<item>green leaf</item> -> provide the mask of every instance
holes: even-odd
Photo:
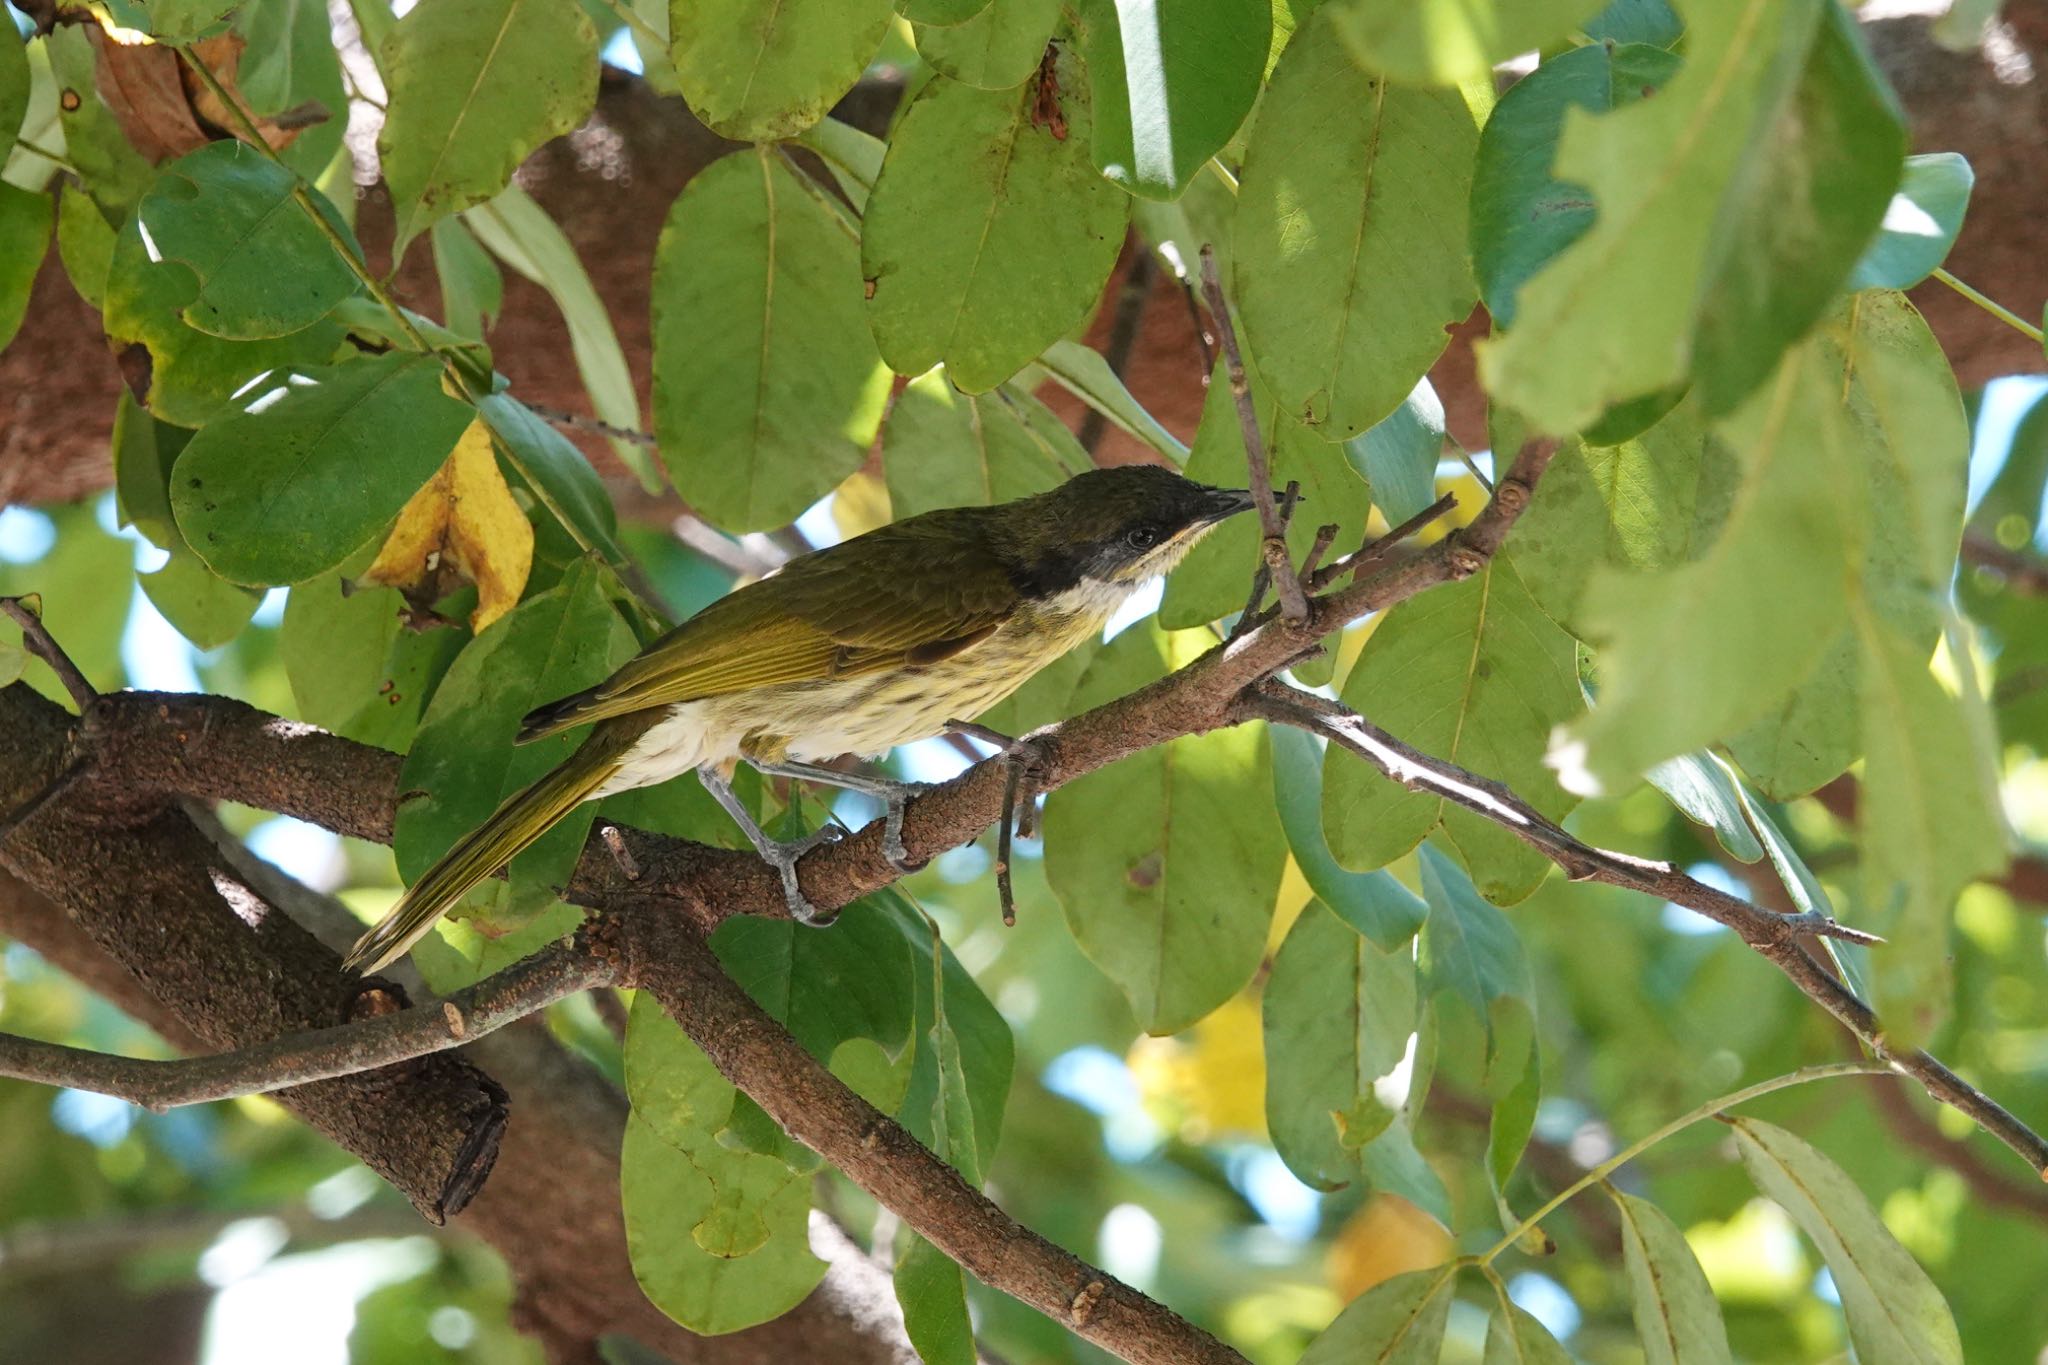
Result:
[[[883,439],[883,460],[892,516],[898,519],[942,507],[996,503],[1047,490],[1094,463],[1049,409],[1013,383],[976,397],[959,393],[941,366],[909,382],[892,405]]]
[[[1589,583],[1604,571],[1643,572],[1676,567],[1704,554],[1726,512],[1738,477],[1737,461],[1725,442],[1717,439],[1694,403],[1682,403],[1640,435],[1609,447],[1571,438],[1561,446],[1544,477],[1541,497],[1534,499],[1516,527],[1513,544],[1516,566],[1530,592],[1549,614],[1567,628],[1585,635],[1584,601]]]
[[[1931,646],[1940,621],[1933,596],[1946,582],[1961,518],[1967,434],[1946,362],[1918,315],[1897,295],[1869,292],[1850,297],[1817,334],[1787,356],[1774,380],[1713,431],[1734,453],[1740,472],[1716,539],[1686,565],[1645,575],[1598,569],[1587,585],[1580,624],[1601,649],[1601,704],[1568,734],[1555,759],[1580,791],[1630,780],[1663,758],[1731,737],[1738,760],[1766,793],[1783,798],[1810,789],[1846,767],[1858,747],[1851,713],[1857,655],[1846,625],[1851,594],[1863,594],[1885,620]]]
[[[333,571],[290,588],[278,647],[301,719],[362,743],[399,752],[408,749],[431,691],[466,640],[456,630],[412,631],[402,625],[406,604],[398,591],[386,588],[345,589],[343,572]]]
[[[237,341],[212,336],[187,326],[177,314],[191,296],[191,276],[183,267],[152,261],[142,239],[138,216],[130,215],[118,233],[106,281],[103,319],[107,336],[132,390],[156,417],[180,426],[199,427],[213,420],[251,380],[266,373],[328,364],[343,344],[344,330],[329,318],[287,336],[257,341]]]
[[[1336,545],[1353,546],[1361,542],[1372,494],[1343,448],[1323,440],[1312,430],[1285,414],[1263,386],[1254,386],[1254,400],[1267,448],[1268,468],[1276,490],[1290,481],[1300,482],[1303,504],[1289,526],[1288,544],[1297,563],[1312,543],[1320,523],[1338,526]],[[1261,530],[1254,517],[1240,516],[1221,523],[1197,544],[1169,578],[1158,616],[1168,628],[1201,625],[1243,609],[1252,575],[1260,560]],[[1241,421],[1219,358],[1206,391],[1200,422],[1185,470],[1188,477],[1218,486],[1242,487],[1249,478]]]
[[[1189,451],[1134,398],[1100,352],[1078,342],[1064,339],[1053,342],[1036,360],[1035,369],[1040,370],[1130,436],[1152,447],[1170,463],[1182,464]]]
[[[1266,1059],[1266,1120],[1276,1150],[1299,1179],[1323,1191],[1341,1188],[1361,1178],[1361,1149],[1376,1143],[1423,1088],[1411,1073],[1421,1024],[1415,958],[1406,945],[1385,952],[1318,901],[1309,901],[1276,953],[1262,1000]]]
[[[1754,863],[1766,853],[1745,815],[1745,803],[1737,780],[1711,753],[1681,755],[1657,765],[1646,773],[1646,780],[1664,794],[1685,817],[1714,831],[1725,852],[1745,863]]]
[[[188,43],[203,36],[216,27],[233,6],[236,0],[110,0],[109,9],[113,17],[123,26],[153,35],[158,41],[168,44]]]
[[[1390,527],[1400,525],[1436,502],[1436,471],[1446,435],[1445,409],[1428,379],[1419,380],[1407,399],[1385,418],[1344,444],[1344,455],[1371,486],[1373,501]],[[1322,513],[1311,510],[1309,520],[1322,520]]]
[[[772,148],[724,158],[693,178],[671,211],[658,244],[653,285],[654,415],[663,455],[678,492],[701,514],[730,532],[761,530],[786,525],[861,466],[881,420],[890,384],[862,317],[860,273],[854,245],[832,213],[811,196]]]
[[[1188,0],[1164,6],[1149,0],[1081,0],[1081,31],[1095,116],[1093,158],[1104,176],[1132,193],[1159,200],[1175,200],[1204,165],[1231,140],[1259,94],[1272,28],[1271,0]]]
[[[1460,92],[1399,86],[1367,76],[1350,61],[1324,8],[1292,39],[1274,72],[1249,135],[1235,221],[1233,275],[1246,340],[1261,375],[1285,409],[1331,440],[1345,440],[1371,427],[1399,407],[1447,345],[1446,327],[1470,313],[1476,295],[1465,245],[1469,178],[1478,132],[1473,112]]]
[[[903,1313],[905,1330],[924,1365],[975,1365],[978,1360],[966,1299],[965,1276],[958,1265],[924,1239],[913,1235],[907,1248],[897,1258],[893,1274],[895,1293]]]
[[[1420,851],[1423,892],[1431,912],[1420,936],[1418,962],[1432,995],[1448,994],[1466,1005],[1484,1034],[1481,1081],[1490,1094],[1505,1096],[1527,1081],[1530,1055],[1534,1048],[1534,987],[1520,940],[1507,918],[1484,899],[1449,859],[1427,844]]]
[[[1489,1180],[1502,1208],[1506,1210],[1504,1194],[1508,1181],[1526,1149],[1532,1133],[1542,1091],[1540,1052],[1532,1042],[1522,1078],[1494,1106],[1489,1125],[1486,1161]]]
[[[4,164],[13,149],[28,110],[32,85],[25,44],[18,29],[11,24],[0,25],[0,164]]]
[[[1831,1272],[1858,1360],[1896,1362],[1902,1365],[1959,1365],[1965,1359],[1953,1316],[1939,1289],[1893,1235],[1855,1183],[1839,1166],[1790,1131],[1750,1117],[1728,1118],[1744,1165],[1760,1191],[1780,1205],[1815,1243]]]
[[[1405,83],[1450,85],[1469,80],[1490,80],[1494,65],[1562,38],[1600,9],[1603,0],[1335,0],[1330,5],[1336,29],[1353,58],[1366,68]]]
[[[1510,557],[1502,555],[1473,577],[1411,599],[1391,610],[1369,638],[1343,689],[1343,700],[1395,736],[1426,753],[1504,783],[1549,818],[1560,819],[1575,803],[1542,761],[1553,729],[1583,713],[1573,640],[1548,619],[1525,588]],[[1336,858],[1357,870],[1379,867],[1413,848],[1440,822],[1487,898],[1507,904],[1531,894],[1549,870],[1548,860],[1500,826],[1428,792],[1408,791],[1345,750],[1332,747],[1326,759],[1323,819]]]
[[[380,162],[391,193],[396,223],[393,256],[401,259],[412,240],[444,216],[490,199],[506,189],[517,166],[538,146],[579,126],[595,104],[598,67],[596,28],[581,7],[548,0],[436,0],[407,12],[380,47],[378,65],[389,91],[389,105],[378,143]]]
[[[73,181],[65,181],[62,186],[58,204],[56,235],[60,256],[73,286],[85,300],[96,308],[104,308],[108,277],[115,249],[116,233],[92,198]]]
[[[1455,1289],[1455,1267],[1446,1266],[1409,1272],[1381,1282],[1352,1302],[1303,1354],[1298,1365],[1355,1365],[1369,1361],[1376,1365],[1435,1365],[1443,1342],[1446,1320]]]
[[[615,426],[637,430],[641,420],[636,390],[607,309],[598,296],[571,243],[542,208],[515,184],[488,202],[464,213],[464,222],[497,258],[551,294],[569,330],[572,353],[597,417]],[[652,457],[632,440],[610,437],[610,448],[623,466],[634,473],[648,492],[659,492],[662,486]]]
[[[827,1266],[809,1250],[810,1175],[797,1173],[776,1158],[703,1140],[683,1149],[663,1141],[637,1110],[628,1121],[621,1161],[621,1188],[628,1250],[639,1285],[659,1309],[692,1331],[709,1335],[735,1331],[777,1318],[803,1300],[822,1278]]]
[[[1480,293],[1498,328],[1511,328],[1515,323],[1517,296],[1523,284],[1593,226],[1596,208],[1586,187],[1553,177],[1552,168],[1569,109],[1601,115],[1633,104],[1661,88],[1680,67],[1679,57],[1658,47],[1630,42],[1611,46],[1598,42],[1551,58],[1504,93],[1481,133],[1473,175],[1470,209],[1470,245]]]
[[[234,24],[246,43],[235,72],[235,86],[252,113],[265,118],[291,113],[295,120],[325,116],[306,128],[279,154],[286,163],[309,180],[319,178],[340,151],[348,121],[348,97],[326,5],[322,0],[264,0],[239,7]],[[364,41],[374,50],[375,44],[366,34]]]
[[[1861,650],[1861,721],[1867,755],[1858,812],[1867,913],[1858,918],[1890,941],[1890,950],[1876,955],[1876,1003],[1890,1035],[1909,1047],[1923,1043],[1951,1001],[1950,918],[1956,897],[1968,882],[2002,872],[2007,862],[2004,818],[1998,801],[1995,756],[1983,752],[1960,707],[1933,677],[1927,666],[1928,649],[1905,639],[1865,608],[1851,609]]]
[[[277,372],[245,398],[240,409],[214,421],[195,435],[175,465],[172,506],[187,542],[214,571],[233,582],[257,585],[301,582],[337,565],[377,534],[440,466],[472,416],[468,407],[442,393],[442,368],[434,356],[395,352],[338,365]]]
[[[109,583],[125,585],[134,568],[133,542],[102,530],[93,503],[54,504],[43,509],[53,524],[55,538],[48,552],[29,563],[0,562],[0,595],[36,594],[42,598],[42,618],[57,640],[98,690],[109,693],[126,685],[121,645],[133,595],[124,587],[110,593]],[[71,705],[68,695],[42,660],[30,658],[23,674],[26,684],[62,705]],[[14,644],[22,640],[20,629],[12,620],[0,619],[0,643]]]
[[[119,400],[111,438],[118,503],[124,524],[132,525],[169,558],[162,566],[138,577],[144,593],[172,625],[203,650],[225,645],[243,630],[262,601],[262,594],[221,580],[190,550],[174,522],[169,491],[169,472],[192,433],[158,422],[124,393]]]
[[[1257,730],[1239,726],[1146,749],[1056,791],[1047,800],[1045,818],[1046,872],[1081,949],[1126,993],[1141,1028],[1167,1034],[1193,1023],[1244,987],[1258,967],[1285,859],[1285,838],[1271,809],[1245,795],[1268,789],[1271,779],[1264,738]],[[1205,631],[1168,636],[1148,626],[1128,629],[1094,659],[1069,704],[1075,712],[1111,699],[1164,674],[1170,662],[1186,663],[1213,643]]]
[[[1732,1365],[1725,1327],[1708,1281],[1677,1226],[1656,1205],[1607,1187],[1618,1208],[1637,1327],[1648,1365]]]
[[[1589,43],[1644,43],[1665,48],[1672,48],[1683,35],[1684,25],[1667,0],[1612,0],[1603,10],[1581,26],[1581,31]]]
[[[1905,141],[1897,116],[1846,15],[1820,0],[1748,0],[1740,5],[1702,7],[1688,32],[1685,64],[1656,97],[1599,117],[1568,113],[1556,160],[1556,177],[1587,187],[1599,208],[1595,223],[1522,287],[1512,330],[1480,348],[1480,369],[1489,392],[1545,430],[1564,434],[1586,425],[1610,406],[1673,386],[1692,373],[1709,412],[1729,412],[1765,378],[1780,354],[1817,319],[1877,227],[1898,177]]]
[[[616,512],[602,482],[586,456],[560,432],[508,393],[496,393],[475,399],[476,408],[500,443],[507,461],[557,519],[575,530],[580,540],[596,548],[613,564],[623,563],[626,557],[616,538]]]
[[[12,342],[26,315],[34,280],[45,257],[52,231],[54,202],[50,196],[22,189],[10,184],[0,184],[0,350]]]
[[[1059,0],[992,0],[971,19],[949,27],[918,27],[916,34],[917,51],[941,74],[967,85],[988,89],[1010,89],[1028,80],[1038,68],[1060,13]]]
[[[1129,214],[1129,199],[1097,174],[1087,152],[1092,126],[1080,56],[1068,47],[1058,48],[1054,104],[1065,128],[1038,120],[1038,82],[1007,92],[985,91],[943,80],[931,82],[917,95],[897,126],[868,206],[862,237],[862,270],[869,292],[868,318],[882,356],[899,374],[921,374],[942,360],[963,392],[983,392],[1003,382],[1081,322],[1094,306],[1119,252]]]
[[[399,807],[392,845],[405,880],[415,880],[459,838],[481,824],[503,800],[567,759],[583,738],[569,733],[522,745],[512,743],[522,717],[537,705],[597,683],[636,651],[635,639],[605,597],[597,567],[579,562],[555,588],[529,598],[464,647],[447,672],[428,707],[402,771],[403,788],[426,794]],[[565,882],[579,855],[593,814],[587,803],[577,807],[510,864],[513,902],[503,909],[514,923],[553,902],[552,888]]]
[[[357,288],[357,279],[339,252],[294,199],[297,177],[253,147],[232,139],[209,143],[167,165],[139,207],[143,228],[157,255],[190,268],[198,290],[180,310],[181,319],[198,330],[237,340],[285,336],[317,321]],[[309,192],[334,231],[353,244],[346,225],[315,192]]]
[[[896,0],[896,7],[905,19],[919,25],[953,26],[966,22],[987,8],[991,0]]]
[[[0,686],[9,686],[21,678],[29,657],[24,647],[16,641],[0,640]]]
[[[671,53],[681,88],[692,112],[717,134],[734,140],[766,142],[791,137],[818,121],[854,85],[875,52],[895,15],[891,0],[670,0]]]
[[[1906,157],[1903,179],[1885,214],[1881,230],[1852,271],[1847,289],[1906,289],[1921,282],[1942,264],[1962,227],[1975,175],[1962,154],[1950,152]]]
[[[868,197],[879,174],[886,147],[882,140],[837,119],[824,118],[805,130],[796,140],[813,151],[824,161],[857,213],[864,214]]]
[[[733,978],[815,1056],[824,1061],[848,1038],[869,1038],[895,1053],[911,1037],[913,1022],[913,950],[902,929],[891,916],[866,909],[843,917],[831,933],[820,933],[785,920],[735,917],[719,927],[712,944]]]
[[[1511,1303],[1506,1303],[1490,1318],[1482,1365],[1571,1365],[1571,1358],[1537,1319]]]
[[[438,220],[430,231],[430,241],[447,327],[458,334],[479,342],[501,312],[503,301],[503,278],[496,264],[458,217]]]
[[[1353,872],[1341,867],[1328,848],[1322,825],[1323,749],[1311,735],[1291,726],[1270,726],[1268,732],[1273,754],[1276,808],[1297,867],[1313,892],[1350,926],[1389,953],[1401,948],[1412,939],[1427,917],[1427,905],[1386,871]]]
[[[83,25],[61,25],[41,40],[55,91],[72,93],[76,99],[67,99],[60,93],[56,101],[65,159],[79,174],[80,183],[106,211],[111,222],[131,218],[130,211],[155,179],[155,167],[130,145],[118,119],[96,91],[98,59],[94,42]]]

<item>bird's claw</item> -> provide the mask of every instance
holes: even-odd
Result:
[[[825,912],[816,908],[802,892],[797,872],[798,861],[814,848],[838,842],[847,832],[839,825],[830,822],[800,840],[772,843],[760,850],[764,860],[777,870],[782,882],[786,907],[795,921],[806,926],[823,927],[837,919],[837,911]]]
[[[886,798],[883,850],[885,861],[900,875],[909,875],[925,865],[925,861],[912,861],[903,838],[903,823],[908,800],[929,790],[931,784],[920,782],[905,782],[897,785]]]

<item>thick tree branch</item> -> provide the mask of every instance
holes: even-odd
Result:
[[[1735,930],[1745,942],[1781,969],[1801,991],[1844,1024],[1873,1055],[1922,1085],[1932,1097],[1959,1110],[2018,1154],[2039,1175],[2048,1180],[2048,1141],[1923,1050],[1893,1048],[1871,1008],[1813,959],[1801,939],[1814,934],[1867,941],[1870,937],[1818,914],[1788,915],[1758,907],[1688,877],[1669,864],[1642,860],[1585,845],[1500,785],[1407,746],[1346,707],[1274,682],[1241,702],[1244,713],[1310,730],[1359,755],[1390,779],[1456,803],[1511,832],[1549,858],[1575,880],[1597,881],[1641,892],[1692,909]]]
[[[1995,573],[2011,591],[2029,596],[2048,596],[2048,564],[2039,557],[2006,547],[1990,535],[1976,530],[1967,530],[1961,544],[1960,557],[1964,563]]]
[[[1095,1344],[1139,1365],[1244,1365],[1243,1357],[1166,1308],[1017,1223],[895,1122],[872,1107],[826,1069],[726,974],[698,930],[680,915],[641,918],[631,930],[630,983],[650,992],[728,1079],[750,1096],[793,1137],[815,1150],[977,1278],[1033,1307]]]

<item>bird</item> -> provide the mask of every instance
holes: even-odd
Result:
[[[524,743],[588,725],[591,732],[566,761],[509,798],[419,877],[345,957],[345,970],[366,976],[407,953],[443,913],[582,803],[693,772],[780,876],[790,914],[804,924],[826,922],[802,895],[794,868],[803,852],[842,833],[832,825],[802,840],[779,842],[762,831],[729,785],[740,759],[762,772],[868,792],[886,801],[885,856],[900,870],[909,870],[901,833],[904,802],[918,787],[820,766],[843,755],[874,757],[984,712],[1082,641],[1096,637],[1133,591],[1171,570],[1214,525],[1254,505],[1249,491],[1210,487],[1160,465],[1134,464],[1088,470],[1045,492],[998,504],[927,511],[803,556],[721,598],[655,641],[602,682],[527,713],[515,742]]]

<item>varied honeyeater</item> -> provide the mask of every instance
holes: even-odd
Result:
[[[1102,627],[1135,589],[1168,570],[1216,523],[1251,506],[1249,493],[1200,485],[1162,467],[1142,465],[1088,471],[1049,492],[992,506],[943,509],[912,517],[805,556],[729,594],[656,641],[599,685],[538,708],[523,719],[520,742],[591,724],[589,736],[564,763],[510,798],[415,881],[386,918],[362,936],[345,961],[351,971],[373,972],[404,954],[444,912],[582,802],[667,780],[692,769],[780,873],[791,913],[807,923],[819,920],[797,886],[795,860],[834,828],[792,844],[769,839],[733,795],[728,780],[740,758],[763,771],[870,791],[888,800],[887,856],[900,867],[906,858],[900,830],[907,786],[814,766],[843,754],[874,756],[983,712]]]

